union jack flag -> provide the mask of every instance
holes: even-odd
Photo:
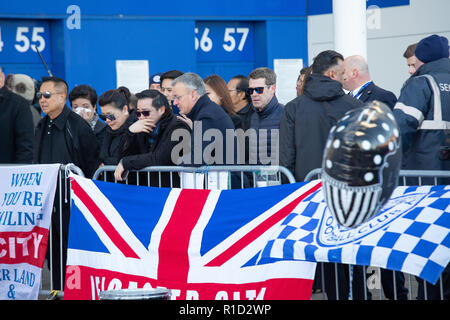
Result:
[[[72,205],[70,221],[65,291],[64,299],[98,299],[99,291],[116,289],[165,287],[171,290],[171,299],[232,300],[261,299],[310,299],[312,284],[316,266],[314,262],[288,260],[262,257],[262,252],[271,234],[302,200],[308,197],[321,187],[320,181],[242,190],[202,190],[159,188],[124,185],[91,180],[71,175]]]

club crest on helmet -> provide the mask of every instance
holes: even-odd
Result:
[[[399,129],[391,110],[384,103],[373,101],[360,108],[348,112],[330,131],[324,153],[322,165],[322,180],[324,193],[328,208],[339,224],[346,227],[355,227],[370,219],[379,212],[381,208],[389,199],[396,186],[401,163],[401,154]]]

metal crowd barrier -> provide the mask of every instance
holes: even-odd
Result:
[[[167,173],[170,178],[170,185],[167,187],[179,187],[173,184],[175,179],[174,174],[179,175],[183,173],[192,174],[193,181],[193,185],[198,187],[206,189],[215,188],[219,189],[224,185],[221,180],[223,176],[216,174],[219,172],[227,174],[226,179],[230,180],[230,174],[234,173],[236,177],[240,180],[240,188],[251,187],[258,187],[282,184],[282,174],[289,183],[296,183],[295,178],[291,172],[286,168],[281,166],[242,166],[211,166],[193,167],[171,166],[156,166],[148,167],[138,170],[131,170],[124,182],[129,185],[131,176],[138,185],[143,185],[150,186],[152,182],[151,173],[157,174],[157,186],[162,187],[162,174]],[[115,170],[117,166],[102,166],[94,172],[93,180],[101,180],[105,181],[118,182],[112,174]],[[204,179],[204,185],[198,186],[198,179]],[[247,177],[250,184],[246,186],[244,177]],[[212,185],[211,183],[211,177],[217,177]],[[181,188],[186,187],[181,179]],[[145,173],[144,179],[140,174]],[[202,173],[205,176],[199,177]],[[110,173],[109,177],[107,173]]]
[[[188,173],[193,174],[194,181],[194,185],[198,186],[196,180],[198,174],[203,174],[204,183],[200,188],[218,188],[222,185],[219,177],[216,186],[208,184],[210,176],[220,172],[225,173],[229,180],[231,172],[239,174],[237,176],[241,178],[241,188],[252,186],[244,186],[244,176],[251,177],[253,187],[281,184],[282,179],[282,175],[291,183],[295,183],[295,178],[289,170],[280,166],[215,166],[193,167],[163,166],[153,166],[130,172],[124,183],[130,183],[131,175],[135,174],[136,178],[133,182],[139,185],[151,186],[151,174],[156,174],[158,182],[158,186],[161,186],[162,178],[162,174],[170,174],[170,187],[177,187],[173,184],[174,180],[173,174]],[[62,299],[64,295],[63,287],[55,289],[55,282],[64,283],[64,270],[63,239],[60,234],[58,246],[59,250],[57,265],[58,264],[60,272],[55,280],[52,270],[55,261],[53,260],[55,243],[51,240],[53,235],[52,228],[50,228],[49,235],[48,259],[44,262],[44,266],[42,272],[41,285],[38,298],[51,300],[58,299]],[[79,175],[84,176],[81,169],[72,164],[62,165],[61,166],[58,178],[53,214],[58,217],[59,225],[59,230],[63,229],[63,220],[64,210],[70,210],[71,199],[70,198],[70,181],[68,178],[68,172],[71,171]],[[116,166],[102,166],[94,173],[93,180],[102,180],[104,181],[119,182],[115,179],[111,179],[112,173],[114,173]],[[144,180],[140,175],[144,174]],[[109,178],[106,173],[110,173]]]
[[[55,262],[53,258],[54,252],[54,243],[51,241],[54,231],[50,224],[49,233],[48,248],[45,262],[42,270],[41,281],[41,286],[39,292],[38,299],[63,299],[63,288],[55,290],[54,282],[57,280],[64,284],[64,279],[63,266],[65,265],[63,259],[63,238],[59,236],[59,258],[57,262],[61,271],[59,274],[58,279],[54,279],[54,276],[52,272],[52,267]],[[57,215],[59,223],[59,230],[63,229],[62,223],[63,211],[63,206],[70,208],[71,201],[70,196],[70,181],[68,178],[69,171],[84,177],[83,171],[78,167],[73,164],[63,164],[60,168],[57,182],[55,198],[52,215]]]
[[[363,272],[364,300],[367,300],[369,291],[372,296],[378,296],[379,301],[388,299],[384,293],[384,289],[382,285],[382,273],[386,275],[388,272],[392,272],[392,284],[394,291],[394,300],[398,300],[398,290],[396,280],[396,274],[401,272],[382,269],[378,267],[371,267],[362,266]],[[450,179],[450,171],[426,170],[400,170],[399,175],[398,186],[417,185],[439,185],[439,179]],[[428,300],[427,283],[426,281],[407,273],[402,273],[405,279],[405,287],[408,291],[407,296],[407,300],[416,300],[418,295],[418,289],[419,281],[423,281],[423,296],[424,300]],[[325,278],[324,263],[320,263],[320,269],[319,278],[321,282],[322,298],[327,299],[325,287]],[[334,275],[336,291],[336,300],[348,297],[339,297],[339,286],[343,284],[338,284],[338,268],[343,266],[333,262],[334,268]],[[309,172],[303,181],[309,181],[321,178],[322,169],[318,168]],[[439,280],[440,300],[444,299],[443,279],[442,274]],[[349,276],[351,276],[354,266],[348,265]],[[367,278],[368,271],[370,276]]]

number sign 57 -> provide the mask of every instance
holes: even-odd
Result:
[[[242,51],[245,45],[249,31],[249,27],[240,27],[236,28],[232,27],[228,27],[224,29],[223,41],[222,46],[225,51],[230,52],[235,50]],[[213,40],[210,36],[210,28],[205,27],[199,41],[196,35],[195,40],[195,50],[200,49],[205,52],[209,52],[213,47]],[[195,27],[195,34],[198,35],[199,29]],[[238,38],[240,34],[240,39]]]

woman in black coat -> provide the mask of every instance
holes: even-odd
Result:
[[[106,122],[107,125],[102,143],[98,162],[100,168],[104,165],[117,165],[123,155],[137,153],[138,151],[130,149],[127,150],[125,146],[126,134],[129,128],[137,119],[134,111],[129,108],[129,99],[130,93],[125,87],[121,87],[114,90],[109,90],[99,97],[99,105],[102,112],[99,117]],[[113,173],[107,173],[106,181],[114,181]]]

